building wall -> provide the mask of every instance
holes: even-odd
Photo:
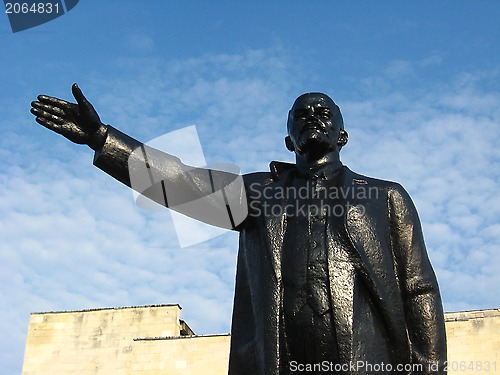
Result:
[[[154,306],[101,309],[83,311],[40,313],[31,314],[22,375],[103,374],[124,375],[128,374],[153,375],[167,374],[172,375],[218,375],[227,374],[230,336],[226,335],[216,335],[196,336],[180,318],[180,305],[162,305]],[[500,373],[500,309],[450,313],[445,314],[448,343],[448,371],[449,375],[488,374]]]
[[[84,311],[31,314],[30,319],[23,370],[23,374],[62,374],[71,372],[85,374],[109,374],[120,373],[121,369],[129,368],[131,364],[131,358],[130,353],[133,347],[133,338],[145,335],[158,336],[176,334],[179,324],[179,306],[167,306],[163,308],[159,307],[119,309],[108,309]]]
[[[491,310],[484,310],[464,312],[454,312],[445,314],[448,349],[448,373],[465,375],[490,374],[500,373],[500,309],[493,309]]]
[[[137,340],[134,344],[133,352],[131,358],[132,364],[131,369],[133,374],[150,375],[166,374],[171,375],[227,375],[229,355],[229,335],[215,335],[213,336],[202,336],[162,339],[151,340],[145,339],[141,340]]]

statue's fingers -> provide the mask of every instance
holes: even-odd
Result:
[[[34,101],[30,103],[33,108],[41,110],[57,116],[66,116],[66,112],[62,109],[58,107],[51,105],[42,103],[37,101]]]
[[[44,95],[40,95],[37,97],[38,101],[44,104],[56,106],[60,108],[69,108],[73,106],[74,104],[64,100]]]
[[[42,117],[45,112],[42,110],[35,107],[34,107],[32,108],[31,108],[30,112],[34,115],[38,117]]]
[[[36,122],[50,130],[51,130],[57,133],[60,133],[61,126],[60,125],[53,122],[44,117],[36,117]]]
[[[43,118],[53,123],[60,125],[64,123],[65,119],[63,119],[63,118],[38,108],[31,108],[31,113],[39,118]]]

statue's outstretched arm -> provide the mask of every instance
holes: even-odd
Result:
[[[38,123],[76,143],[89,145],[95,152],[94,165],[101,169],[119,181],[158,203],[204,222],[229,229],[235,228],[245,219],[247,212],[245,190],[240,176],[230,173],[200,168],[195,168],[185,165],[176,157],[151,148],[112,127],[103,124],[93,106],[85,97],[76,83],[71,88],[77,103],[73,103],[53,97],[42,95],[38,96],[38,100],[31,103],[32,107],[31,111],[35,116]]]

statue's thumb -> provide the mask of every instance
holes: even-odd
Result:
[[[78,104],[81,105],[87,106],[87,101],[81,90],[77,84],[78,83],[74,83],[72,86],[72,92]]]

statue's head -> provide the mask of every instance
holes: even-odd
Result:
[[[313,154],[321,156],[334,151],[339,151],[347,143],[348,135],[344,128],[343,119],[339,108],[335,103],[328,95],[321,93],[306,93],[297,98],[289,112],[287,125],[288,135],[285,139],[287,148],[298,155]]]

